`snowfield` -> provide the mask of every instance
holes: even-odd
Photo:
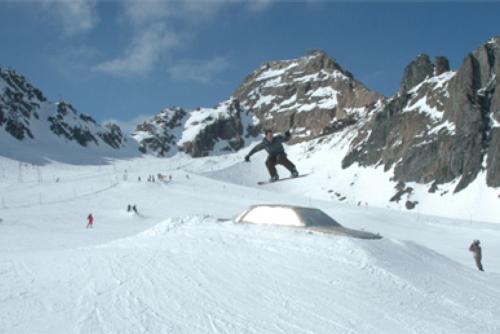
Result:
[[[302,172],[313,172],[307,177],[259,187],[255,181],[267,178],[263,162],[265,154],[254,155],[251,164],[241,162],[246,152],[194,160],[179,154],[169,160],[147,157],[113,161],[100,165],[69,165],[58,163],[36,166],[0,157],[0,333],[372,333],[500,333],[500,225],[493,219],[478,220],[475,213],[457,218],[449,208],[442,206],[442,216],[384,208],[376,200],[391,193],[379,187],[378,171],[371,173],[372,187],[358,178],[348,194],[343,178],[352,180],[357,171],[340,171],[299,153],[306,147],[289,147],[290,157]],[[382,234],[382,240],[362,240],[328,234],[306,232],[300,228],[234,223],[233,219],[252,204],[279,203],[320,208],[344,226]],[[473,239],[481,239],[485,272],[478,272],[467,249]],[[479,185],[457,197],[458,204],[477,203],[473,194],[480,194],[483,189]],[[171,182],[146,182],[147,177],[159,173],[173,177]],[[94,229],[86,229],[86,216],[91,212],[95,216]],[[421,197],[422,209],[435,213],[431,204]],[[140,214],[126,212],[127,204],[136,204]],[[499,209],[493,208],[479,217],[494,217]],[[322,151],[317,151],[314,156],[324,159]]]

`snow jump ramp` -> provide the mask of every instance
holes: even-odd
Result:
[[[235,219],[236,223],[245,223],[289,226],[303,228],[307,230],[353,237],[363,239],[381,239],[382,237],[378,234],[346,228],[341,225],[321,210],[316,208],[285,205],[266,205],[254,205],[250,207],[242,213]]]

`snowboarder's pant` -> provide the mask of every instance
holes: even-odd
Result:
[[[479,271],[484,271],[483,268],[481,261],[481,258],[478,256],[473,256],[477,267]]]
[[[289,160],[288,159],[285,153],[280,153],[276,155],[269,155],[266,161],[266,166],[272,178],[273,177],[277,175],[276,165],[279,164],[283,165],[286,168],[291,172],[295,170],[295,165]]]

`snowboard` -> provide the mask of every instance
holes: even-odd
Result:
[[[280,182],[304,177],[308,176],[311,173],[307,173],[305,174],[301,174],[296,177],[288,176],[290,177],[281,178],[275,181],[258,181],[257,184],[259,185],[263,185]]]

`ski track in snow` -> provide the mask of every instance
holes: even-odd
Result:
[[[246,175],[249,165],[221,157],[220,164],[229,168],[213,172],[210,158],[187,164],[183,159],[169,164],[162,160],[118,161],[112,165],[68,168],[56,164],[42,167],[44,180],[38,180],[36,170],[24,170],[22,181],[0,176],[0,188],[7,208],[0,206],[0,333],[442,333],[500,333],[500,263],[493,258],[500,248],[493,243],[500,235],[500,227],[495,224],[463,222],[423,215],[416,221],[415,216],[402,212],[321,201],[286,190],[307,183],[309,178],[284,182],[264,188],[255,185],[255,178],[265,175],[264,171]],[[278,203],[319,206],[345,226],[382,233],[384,239],[377,241],[360,240],[285,227],[236,224],[229,220],[253,203]],[[472,232],[483,240],[485,273],[478,272],[467,249]],[[54,193],[55,202],[24,206],[31,193]],[[171,183],[145,183],[146,176],[160,172],[173,175]],[[96,217],[93,230],[85,229],[85,216],[91,211]],[[8,175],[17,175],[19,166],[1,161]],[[128,203],[138,204],[140,216],[124,212]],[[237,170],[244,177],[235,183],[225,183],[224,179],[236,181]],[[90,186],[96,191],[85,195]],[[71,197],[76,187],[79,196]]]

